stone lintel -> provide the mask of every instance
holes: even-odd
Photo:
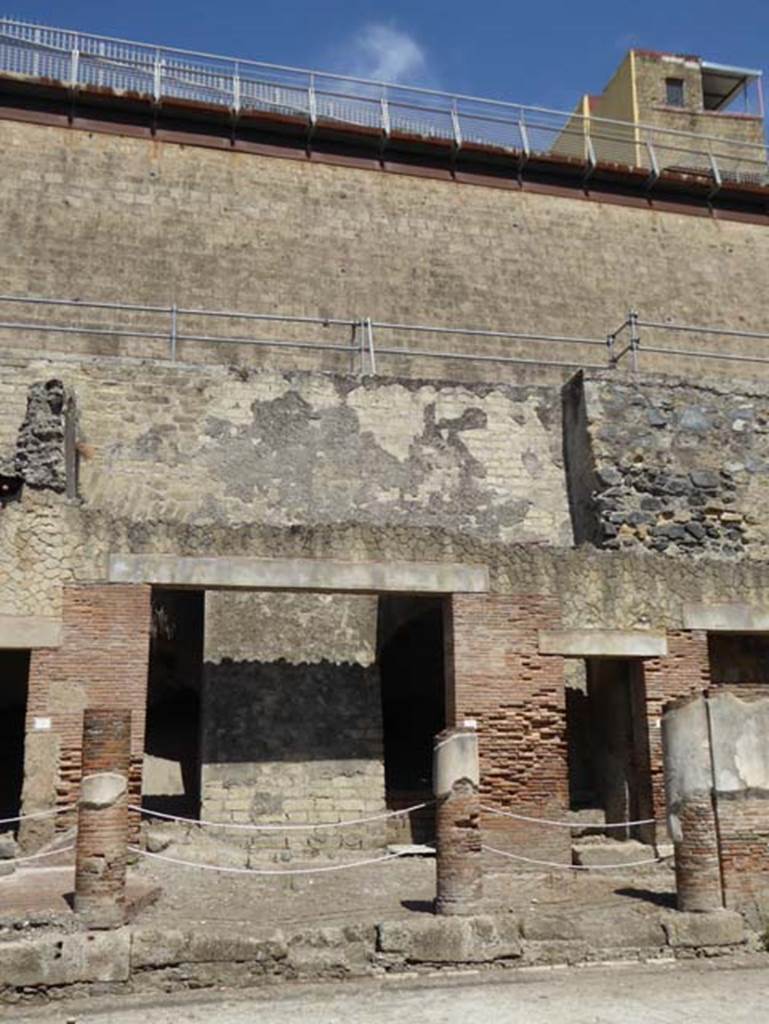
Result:
[[[487,566],[421,562],[347,562],[324,559],[312,559],[232,557],[179,557],[171,555],[117,555],[109,557],[108,580],[114,583],[150,584],[207,589],[241,589],[291,591],[387,593],[486,593],[490,587]]]
[[[566,657],[626,658],[654,658],[667,655],[667,639],[665,633],[642,630],[588,629],[539,631],[539,652],[543,654],[560,655]]]
[[[683,623],[685,629],[708,631],[708,632],[759,633],[769,632],[769,608],[757,607],[742,603],[715,603],[711,604],[685,603],[683,609]]]
[[[39,616],[19,616],[2,614],[0,618],[0,649],[20,649],[53,648],[60,646],[62,629],[61,620]]]

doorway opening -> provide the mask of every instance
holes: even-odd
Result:
[[[769,636],[762,634],[734,634],[708,633],[708,647],[710,674],[710,686],[715,691],[727,690],[742,699],[750,700],[769,696]]]
[[[382,702],[386,797],[388,809],[399,809],[432,799],[432,757],[434,736],[446,726],[443,606],[443,599],[407,596],[382,596],[379,601],[378,639]],[[432,838],[433,816],[431,807],[411,816],[412,841],[423,842]]]
[[[21,801],[24,772],[24,748],[30,651],[2,650],[0,654],[0,818],[17,817],[21,812]],[[7,827],[0,824],[0,831],[17,828],[15,824]]]
[[[149,665],[146,731],[141,804],[147,809],[192,818],[200,816],[200,699],[203,659],[204,595],[202,591],[171,590],[155,588],[152,597],[152,628]]]
[[[629,659],[591,658],[586,660],[586,689],[567,696],[567,723],[570,777],[571,809],[580,810],[594,808],[601,811],[606,824],[645,819],[653,817],[653,804],[645,687],[642,662]],[[645,842],[653,841],[653,826],[632,826],[625,828],[612,829],[607,833],[614,839],[635,838]]]

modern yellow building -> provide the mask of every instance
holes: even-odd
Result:
[[[704,172],[751,182],[760,172],[759,147],[764,146],[763,103],[760,71],[713,63],[696,56],[644,50],[630,50],[600,95],[583,95],[553,150],[598,161],[646,167],[656,172],[672,170],[696,173]]]

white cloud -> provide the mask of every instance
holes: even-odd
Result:
[[[380,80],[400,84],[426,84],[430,79],[426,54],[418,42],[408,33],[384,24],[370,23],[358,31],[337,54],[336,65],[339,71],[357,77]]]

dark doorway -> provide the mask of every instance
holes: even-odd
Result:
[[[567,721],[572,809],[596,808],[602,810],[607,824],[651,818],[653,806],[645,686],[642,663],[624,659],[588,659],[586,693],[574,692],[567,702]],[[633,838],[651,842],[654,827],[635,826],[630,828],[612,829],[607,833],[614,839]]]
[[[22,789],[24,773],[24,746],[29,666],[29,652],[4,650],[0,652],[0,818],[16,817],[20,814]],[[0,825],[0,831],[7,830],[12,827]]]
[[[387,596],[379,600],[379,661],[382,697],[386,798],[388,807],[397,810],[432,798],[432,753],[434,736],[445,727],[446,717],[443,640],[443,603],[441,599]],[[413,840],[423,841],[432,836],[432,815],[427,808],[425,814],[413,816],[412,825]]]
[[[708,633],[708,644],[710,675],[710,688],[715,691],[727,690],[742,699],[749,700],[769,696],[769,636],[764,634],[732,634]]]
[[[203,655],[204,595],[203,591],[180,591],[156,589],[153,593],[153,611],[148,684],[147,717],[143,779],[143,806],[148,809],[193,818],[199,817],[200,797],[200,697]]]

